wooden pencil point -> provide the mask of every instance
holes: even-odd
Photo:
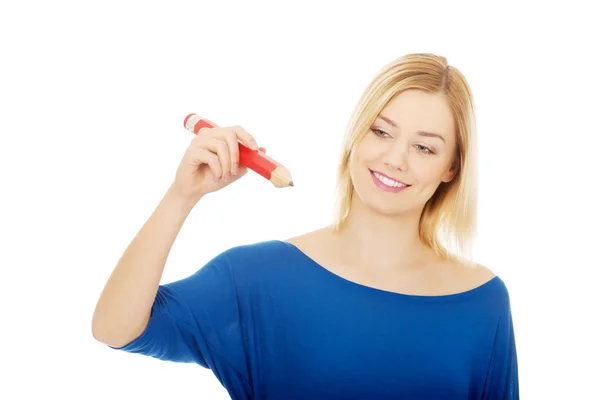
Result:
[[[278,188],[282,188],[287,187],[294,186],[290,172],[283,165],[279,164],[275,170],[271,172],[270,176],[270,180],[273,185]]]

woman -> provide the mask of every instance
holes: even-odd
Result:
[[[241,127],[203,129],[190,145],[164,198],[122,256],[100,297],[93,318],[93,337],[112,347],[165,360],[196,363],[210,369],[235,399],[398,399],[515,399],[519,397],[516,351],[508,291],[501,279],[488,269],[469,261],[469,243],[475,228],[476,153],[472,96],[466,79],[442,57],[429,54],[409,54],[383,68],[364,93],[349,126],[339,169],[339,211],[334,224],[287,240],[275,240],[234,247],[218,255],[189,278],[158,286],[168,253],[190,210],[205,196],[241,178],[248,171],[237,164],[237,139],[257,150],[255,139]]]

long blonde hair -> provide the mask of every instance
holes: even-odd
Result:
[[[432,93],[444,93],[454,116],[457,148],[454,161],[458,171],[450,183],[442,183],[424,207],[419,224],[419,234],[423,243],[433,249],[440,257],[450,260],[472,260],[472,248],[475,240],[477,219],[477,146],[473,99],[469,84],[460,71],[448,64],[446,58],[438,55],[417,53],[403,56],[383,67],[364,91],[349,122],[344,139],[342,155],[338,166],[337,183],[337,197],[334,221],[334,227],[337,232],[343,227],[350,210],[354,190],[349,170],[349,163],[352,151],[368,131],[376,118],[389,101],[405,90],[417,89]]]

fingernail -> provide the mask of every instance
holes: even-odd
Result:
[[[251,144],[252,149],[256,150],[258,149],[258,145],[257,145],[256,141],[252,141]]]

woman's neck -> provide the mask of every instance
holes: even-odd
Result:
[[[353,205],[342,229],[334,235],[338,244],[338,249],[344,254],[344,258],[363,265],[370,265],[376,268],[404,268],[411,269],[423,265],[423,260],[430,260],[434,258],[433,251],[422,243],[419,236],[419,225],[420,213],[400,216],[389,216],[380,214],[360,206]]]

